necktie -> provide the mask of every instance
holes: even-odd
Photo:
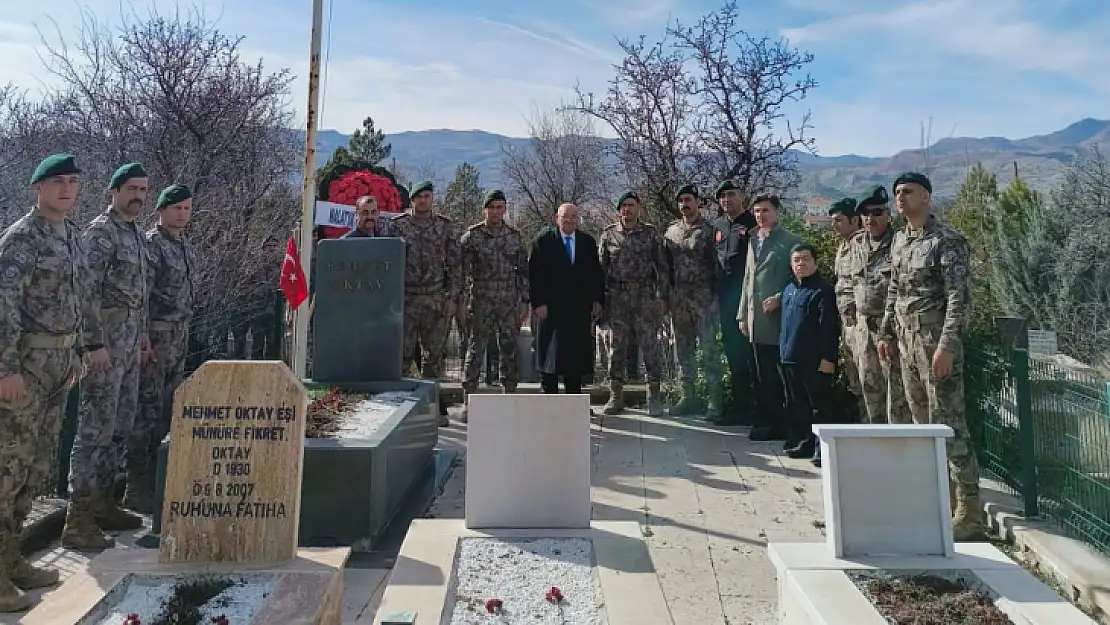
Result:
[[[572,245],[570,236],[564,236],[564,240],[565,246],[569,260],[573,263],[574,258],[573,257]]]

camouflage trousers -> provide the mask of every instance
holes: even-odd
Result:
[[[633,288],[611,288],[608,295],[606,317],[612,334],[609,361],[609,377],[611,384],[620,385],[626,381],[628,368],[627,360],[630,343],[634,335],[643,359],[649,384],[661,383],[661,367],[658,334],[661,322],[653,290],[645,287]]]
[[[894,352],[890,362],[883,362],[877,355],[878,334],[868,326],[868,320],[861,317],[854,326],[844,328],[843,335],[852,357],[848,362],[853,362],[856,384],[860,388],[865,412],[863,416],[871,423],[880,424],[884,423],[907,424],[912,422],[907,402],[901,372],[901,364],[896,341],[892,345]],[[846,375],[853,372],[846,370]]]
[[[416,366],[418,349],[423,351],[420,358],[422,367],[421,376],[427,379],[438,379],[446,356],[447,339],[451,320],[444,314],[443,307],[446,295],[441,292],[415,294],[405,293],[403,352],[404,358],[402,370],[406,375]]]
[[[153,475],[155,467],[158,446],[169,430],[174,392],[182,382],[188,341],[188,322],[173,322],[151,321],[149,335],[154,359],[141,367],[139,389],[139,408],[130,437],[127,453],[127,467],[129,471],[139,475]]]
[[[106,345],[111,361],[110,369],[105,372],[91,372],[82,382],[80,390],[80,404],[77,428],[72,450],[69,483],[71,498],[91,498],[109,492],[122,465],[138,409],[138,393],[140,368],[138,313],[134,311],[122,320],[105,316],[104,322]]]
[[[469,332],[465,362],[464,389],[472,393],[478,386],[484,354],[491,336],[496,336],[500,368],[500,377],[503,388],[511,392],[518,386],[517,342],[521,323],[519,307],[520,299],[514,290],[494,292],[476,292],[471,300],[467,321]]]
[[[942,380],[932,377],[931,365],[938,343],[942,328],[939,323],[917,324],[918,328],[906,327],[901,319],[896,319],[897,339],[900,352],[901,374],[908,406],[914,422],[918,424],[942,424],[953,428],[954,437],[947,440],[947,452],[950,474],[953,481],[968,488],[971,493],[978,493],[979,467],[973,450],[966,418],[964,390],[964,356],[962,344],[955,349],[952,372]]]
[[[697,347],[701,347],[708,389],[712,395],[720,389],[723,379],[723,371],[720,345],[717,338],[719,330],[719,316],[710,308],[716,301],[708,286],[694,285],[690,286],[676,285],[672,293],[670,310],[681,382],[685,386],[693,384],[698,372],[696,353]]]
[[[41,494],[41,487],[50,479],[68,393],[80,370],[80,361],[73,348],[65,349],[31,349],[23,357],[22,374],[27,392],[23,399],[16,402],[0,400],[0,542],[19,538],[22,525],[31,512],[34,496]]]

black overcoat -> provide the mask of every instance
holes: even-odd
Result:
[[[541,373],[565,375],[590,375],[594,370],[594,344],[591,324],[593,303],[603,304],[605,290],[596,241],[593,237],[579,230],[575,234],[575,261],[571,263],[558,228],[548,227],[533,242],[529,260],[530,300],[533,309],[546,305],[549,311],[546,320],[537,322],[538,330],[536,337],[537,367]]]

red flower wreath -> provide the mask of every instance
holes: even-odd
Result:
[[[369,194],[376,199],[379,209],[383,213],[395,213],[400,212],[401,203],[400,194],[394,185],[388,178],[366,171],[354,171],[343,174],[329,184],[327,201],[343,205],[354,206],[359,198]],[[325,226],[325,235],[330,238],[343,235],[349,228]]]

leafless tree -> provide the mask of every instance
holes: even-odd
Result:
[[[41,57],[48,70],[60,79],[60,87],[44,101],[45,130],[36,137],[38,155],[62,149],[75,153],[83,169],[86,191],[76,216],[80,222],[103,210],[105,199],[101,190],[115,167],[124,162],[141,161],[151,174],[152,197],[165,185],[176,182],[188,184],[194,191],[195,217],[189,233],[201,255],[201,301],[214,305],[214,300],[232,302],[262,287],[273,289],[281,254],[265,243],[273,237],[283,240],[298,217],[300,164],[298,138],[291,130],[291,112],[287,102],[291,78],[287,71],[266,72],[260,62],[249,63],[240,57],[241,37],[226,35],[197,11],[180,9],[164,15],[152,9],[146,16],[127,12],[113,28],[101,23],[86,9],[76,33],[67,37],[55,24],[52,38],[42,33]],[[154,219],[149,213],[144,226]]]
[[[739,27],[740,16],[736,2],[732,1],[689,26],[678,22],[669,29],[679,48],[697,69],[694,78],[686,82],[695,108],[694,126],[698,144],[697,157],[705,160],[699,170],[715,179],[731,178],[743,189],[783,191],[797,184],[796,159],[791,150],[814,151],[814,139],[806,135],[811,128],[808,112],[793,123],[785,116],[783,106],[802,101],[817,84],[809,74],[801,75],[814,56],[791,47],[782,39],[756,38]]]
[[[621,40],[619,44],[625,56],[620,64],[614,66],[615,73],[603,98],[576,88],[577,102],[572,108],[595,118],[610,127],[618,138],[612,149],[618,163],[618,173],[629,188],[639,191],[647,204],[647,220],[663,223],[678,213],[672,196],[678,187],[696,178],[696,162],[690,157],[697,153],[695,117],[696,109],[689,96],[695,86],[687,71],[684,57],[669,34],[659,42],[648,46],[643,36],[636,40]]]
[[[500,173],[506,192],[511,195],[515,221],[527,235],[534,235],[544,224],[550,224],[557,209],[562,203],[572,203],[581,207],[584,219],[588,221],[608,221],[610,171],[606,159],[605,140],[598,135],[592,119],[583,113],[570,109],[544,111],[536,109],[528,121],[530,139],[526,145],[502,145],[503,156]]]
[[[27,184],[36,156],[33,146],[33,139],[41,135],[44,121],[39,104],[30,100],[12,85],[0,87],[0,230],[27,210],[29,195]]]

